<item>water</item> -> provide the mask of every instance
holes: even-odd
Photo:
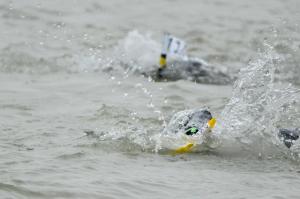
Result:
[[[299,128],[299,25],[299,2],[295,0],[242,1],[238,0],[222,1],[147,1],[135,0],[128,2],[118,1],[77,1],[73,0],[41,2],[36,0],[24,1],[0,1],[1,31],[0,50],[0,198],[182,198],[299,198],[300,169],[299,162],[300,143],[296,143],[289,151],[279,140],[276,133],[278,128]],[[217,85],[197,84],[191,81],[181,80],[174,82],[155,82],[135,72],[139,70],[146,71],[158,61],[161,36],[166,30],[188,42],[187,53],[191,56],[203,59],[229,73],[238,80],[230,85]],[[169,155],[166,150],[177,146],[181,139],[161,134],[172,116],[180,110],[208,107],[217,119],[215,149],[176,156]]]

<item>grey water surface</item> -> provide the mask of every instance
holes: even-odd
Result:
[[[51,1],[31,0],[0,0],[0,198],[184,198],[300,198],[300,144],[296,143],[291,149],[287,149],[277,137],[277,128],[297,128],[300,123],[299,88],[300,4],[299,0],[199,0],[180,1],[176,0],[132,0],[128,1],[116,0],[109,1],[93,0],[80,1],[76,0]],[[187,42],[187,53],[191,56],[200,58],[214,65],[219,66],[237,80],[229,85],[218,85],[200,84],[185,80],[170,82],[155,82],[135,72],[146,70],[159,60],[161,36],[167,31],[183,39]],[[174,114],[180,110],[207,107],[217,119],[216,133],[221,144],[216,150],[173,156],[164,151],[176,146],[176,142],[168,141],[162,134],[164,128]]]

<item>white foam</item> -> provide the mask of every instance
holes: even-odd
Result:
[[[246,68],[241,70],[238,79],[235,83],[231,99],[225,107],[218,121],[215,132],[219,134],[220,138],[226,140],[231,140],[229,143],[240,144],[246,147],[253,151],[266,151],[269,145],[274,146],[283,146],[277,135],[279,128],[293,128],[299,126],[299,118],[300,114],[299,109],[300,90],[297,89],[290,85],[286,86],[274,83],[275,70],[280,64],[280,58],[274,51],[272,46],[265,44],[266,51],[260,54],[258,59],[250,63]]]
[[[149,71],[154,69],[158,62],[160,53],[161,46],[157,41],[153,40],[150,33],[144,35],[140,33],[136,30],[132,30],[134,31],[129,32],[127,36],[123,39],[119,41],[115,49],[114,53],[116,57],[123,65],[125,64],[128,69],[133,72],[140,71]]]

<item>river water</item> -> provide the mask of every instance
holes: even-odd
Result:
[[[195,0],[183,1],[173,0],[153,1],[139,0],[123,1],[119,0],[107,1],[85,0],[44,1],[36,0],[19,1],[15,0],[0,0],[0,198],[209,198],[300,198],[300,142],[288,150],[277,137],[277,128],[298,128],[300,123],[299,60],[300,33],[299,24],[299,0],[250,0]],[[155,82],[138,74],[158,63],[162,34],[167,31],[183,39],[187,42],[187,53],[191,56],[203,59],[227,72],[234,79],[230,85],[219,85],[199,84],[185,80],[170,82]],[[164,128],[174,114],[180,110],[207,107],[218,120],[214,131],[218,138],[218,147],[212,150],[174,156],[165,151],[178,146],[162,134]]]

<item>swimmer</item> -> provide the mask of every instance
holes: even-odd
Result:
[[[181,111],[175,114],[171,119],[165,131],[169,131],[173,133],[183,133],[187,135],[191,135],[200,134],[204,132],[207,128],[207,125],[209,121],[213,119],[212,115],[208,110],[204,109],[197,109],[193,110],[189,110]]]
[[[168,66],[164,66],[159,68],[157,72],[152,71],[148,74],[143,74],[152,77],[156,81],[175,81],[183,79],[199,83],[216,84],[228,84],[233,80],[227,73],[225,68],[221,66],[214,66],[207,63],[203,60],[199,59],[194,59],[190,58],[190,59],[175,60],[169,61]]]
[[[195,136],[203,136],[203,141],[205,144],[208,140],[207,139],[208,137],[209,139],[211,130],[214,126],[216,121],[208,110],[204,109],[197,109],[193,110],[189,110],[181,111],[175,114],[171,119],[164,131],[164,133],[168,133],[168,132],[172,133],[185,135],[188,140],[188,141],[185,145],[180,147],[173,151],[173,155],[189,152],[194,148],[196,144],[195,139],[194,141]],[[188,138],[190,137],[191,139]]]
[[[150,71],[142,74],[146,76],[150,76],[153,80],[158,81],[175,81],[183,79],[188,80],[199,83],[220,84],[229,84],[232,80],[227,72],[226,68],[219,66],[214,66],[207,63],[203,59],[192,58],[185,55],[185,50],[186,46],[185,42],[180,39],[173,36],[168,33],[165,33],[163,40],[158,69],[154,71]]]

